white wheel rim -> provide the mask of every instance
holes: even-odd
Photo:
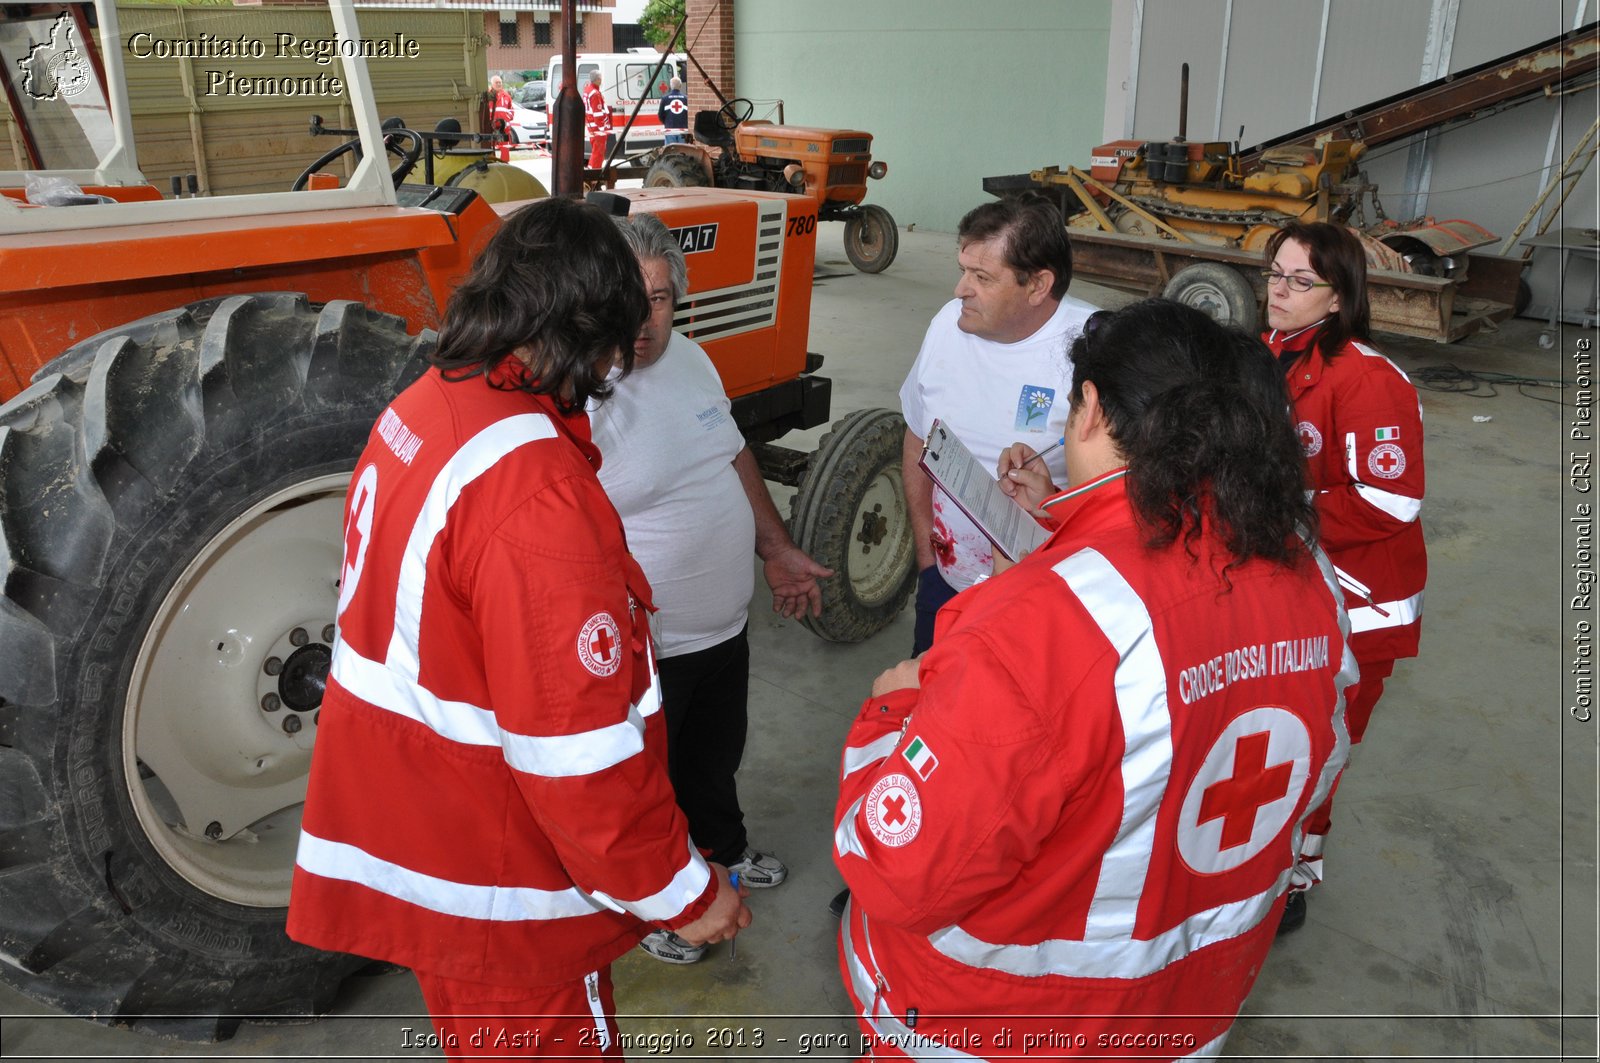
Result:
[[[1231,324],[1236,320],[1226,294],[1218,287],[1208,282],[1200,282],[1191,285],[1184,291],[1182,299],[1183,304],[1200,310],[1219,323],[1224,325]]]
[[[846,545],[845,568],[855,599],[868,606],[874,606],[891,598],[899,587],[910,555],[914,548],[909,536],[900,468],[895,464],[879,473],[869,484],[853,514]]]
[[[270,658],[304,648],[307,652],[281,678],[296,707],[320,702],[320,687],[305,665],[326,660],[320,649],[334,619],[342,557],[340,522],[349,473],[306,480],[264,499],[231,522],[189,564],[161,604],[138,652],[125,703],[122,736],[123,764],[131,802],[145,834],[167,864],[198,889],[226,901],[256,907],[287,905],[317,712],[282,704],[269,711],[260,693],[275,684],[266,674]]]

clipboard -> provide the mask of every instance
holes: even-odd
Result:
[[[1008,560],[1016,562],[1044,543],[1051,535],[1029,513],[1003,492],[991,472],[980,464],[961,440],[940,419],[935,419],[930,427],[918,464],[957,506]]]

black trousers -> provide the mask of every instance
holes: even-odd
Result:
[[[748,687],[749,647],[746,626],[736,636],[708,649],[657,660],[667,733],[669,775],[695,845],[708,853],[709,860],[726,865],[738,861],[748,843],[734,777],[743,757],[748,728]]]
[[[920,571],[916,590],[914,640],[911,656],[915,658],[930,648],[934,640],[934,620],[939,609],[956,595],[957,591],[944,580],[936,564]]]

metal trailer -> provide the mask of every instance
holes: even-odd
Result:
[[[1248,329],[1255,329],[1265,292],[1261,252],[1152,237],[1069,227],[1074,274],[1102,285],[1149,296],[1163,295],[1206,310],[1212,317]],[[1524,262],[1523,258],[1471,252],[1466,270],[1449,278],[1373,269],[1367,275],[1373,329],[1450,343],[1512,316]]]

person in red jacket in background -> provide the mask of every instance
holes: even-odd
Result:
[[[591,169],[599,169],[604,166],[613,133],[612,118],[601,89],[602,76],[599,70],[593,70],[590,75],[588,84],[583,91],[586,132],[590,142],[590,153],[587,165]]]
[[[413,969],[447,1057],[557,1054],[622,1059],[608,966],[652,930],[662,927],[695,944],[729,939],[751,918],[726,871],[697,854],[668,779],[660,694],[647,622],[651,591],[596,476],[601,456],[590,440],[585,402],[609,395],[612,364],[628,368],[647,306],[637,263],[609,217],[597,208],[553,197],[510,215],[451,299],[432,367],[385,409],[360,459],[348,494],[336,640],[309,781],[288,916],[288,934],[301,943],[397,963]]]
[[[499,75],[494,75],[490,82],[490,99],[491,127],[494,131],[506,135],[509,140],[515,142],[516,136],[510,127],[514,117],[514,108],[512,96],[504,87],[503,80]]]
[[[1334,224],[1294,222],[1276,232],[1266,247],[1269,330],[1262,336],[1283,367],[1318,515],[1321,543],[1335,567],[1352,623],[1352,647],[1360,667],[1360,688],[1352,697],[1346,713],[1351,743],[1359,743],[1396,659],[1417,655],[1428,560],[1420,517],[1425,485],[1424,444],[1420,400],[1405,374],[1371,345],[1365,254],[1356,235]],[[1307,823],[1299,879],[1280,928],[1286,932],[1304,924],[1306,890],[1322,879],[1324,842],[1331,825],[1332,794]]]
[[[1072,348],[1073,375],[1065,439],[1068,489],[1058,494],[1024,443],[1003,451],[999,471],[1009,493],[1055,526],[1036,552],[963,593],[940,611],[932,650],[881,675],[847,736],[836,816],[835,861],[852,893],[840,936],[841,968],[873,1058],[982,1058],[1074,1055],[1160,1059],[1217,1055],[1271,945],[1295,863],[1301,819],[1327,795],[1346,754],[1341,693],[1355,678],[1333,575],[1311,538],[1314,521],[1281,375],[1262,343],[1170,301],[1152,300],[1091,316]]]

